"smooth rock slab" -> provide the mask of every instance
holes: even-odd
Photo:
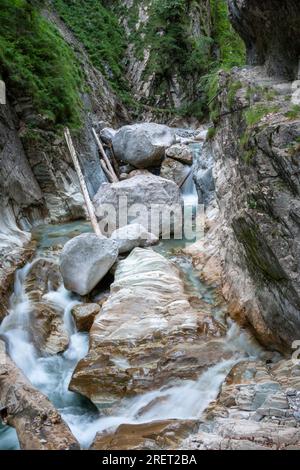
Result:
[[[66,330],[63,317],[64,312],[60,305],[55,305],[47,298],[47,294],[52,291],[57,291],[62,283],[62,278],[60,273],[58,264],[54,260],[40,258],[33,262],[25,278],[24,287],[31,305],[29,313],[29,330],[31,335],[32,341],[40,353],[54,355],[64,352],[67,348],[69,344],[69,336]]]
[[[199,421],[195,420],[171,420],[156,421],[139,424],[124,424],[118,427],[115,432],[107,433],[98,433],[91,447],[91,450],[145,450],[176,449],[180,441],[185,438],[191,433],[195,432],[199,426]]]
[[[29,330],[34,344],[41,353],[49,355],[55,355],[63,352],[69,347],[69,336],[65,328],[63,317],[64,313],[63,310],[56,305],[52,305],[45,302],[38,302],[33,305],[29,315],[30,319],[30,323]]]
[[[151,249],[135,248],[125,260],[119,262],[115,275],[115,281],[111,287],[111,295],[103,306],[90,331],[90,346],[88,355],[77,365],[70,384],[70,389],[88,397],[96,404],[109,407],[122,397],[134,395],[158,388],[175,380],[186,379],[197,379],[203,370],[223,359],[228,359],[232,353],[224,349],[223,329],[208,315],[192,309],[184,290],[184,285],[177,268],[173,263]]]
[[[119,160],[130,164],[137,168],[146,168],[159,165],[164,155],[165,149],[171,146],[175,141],[174,132],[167,126],[154,123],[141,123],[122,127],[113,137],[112,142],[114,151],[116,156]]]
[[[117,259],[118,253],[118,246],[116,241],[105,238],[101,238],[94,234],[87,233],[74,238],[66,243],[60,256],[60,268],[65,287],[69,290],[83,296],[88,294],[100,281],[107,273]]]
[[[155,235],[147,231],[141,224],[132,224],[128,225],[114,231],[110,238],[113,239],[118,243],[119,249],[120,254],[128,252],[132,250],[137,247],[145,247],[157,244],[160,240]]]

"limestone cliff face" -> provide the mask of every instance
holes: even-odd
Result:
[[[9,294],[9,288],[13,279],[13,275],[16,268],[23,263],[30,251],[24,248],[30,240],[30,235],[26,232],[33,219],[40,221],[44,214],[43,207],[44,203],[42,193],[26,157],[20,138],[16,129],[17,118],[11,107],[7,105],[0,105],[0,261],[0,296],[1,300],[0,311],[0,321],[4,314]]]
[[[8,286],[13,277],[14,270],[24,262],[29,253],[26,246],[30,240],[30,229],[42,221],[55,222],[70,220],[83,216],[84,206],[77,176],[64,140],[62,130],[54,127],[36,112],[32,101],[26,94],[26,89],[14,90],[7,87],[7,105],[0,104],[0,251],[1,263],[0,267],[1,297],[0,318],[5,309],[8,293]],[[56,28],[66,42],[74,51],[81,66],[86,91],[82,96],[82,128],[74,133],[74,141],[90,193],[92,197],[106,179],[101,168],[97,148],[91,130],[92,126],[98,127],[100,121],[104,121],[116,126],[129,120],[126,111],[100,72],[93,67],[83,46],[75,38],[71,32],[53,11],[46,10],[42,13]]]
[[[256,65],[262,65],[266,64],[268,71],[272,74],[291,79],[297,77],[298,67],[298,62],[300,54],[300,38],[299,34],[300,24],[300,5],[298,0],[228,0],[232,24],[246,43],[249,63]]]
[[[297,66],[296,58],[299,54],[297,39],[291,41],[295,25],[300,19],[299,5],[292,1],[278,2],[230,1],[234,24],[238,27],[247,26],[243,33],[246,40],[251,61],[264,62],[264,66],[248,67],[241,70],[235,69],[231,73],[220,72],[218,94],[215,100],[215,120],[216,134],[213,144],[216,165],[214,170],[218,205],[220,210],[218,233],[223,276],[223,293],[230,303],[231,314],[243,323],[251,325],[256,334],[265,345],[286,352],[291,350],[293,341],[300,338],[300,221],[299,217],[300,201],[300,171],[299,160],[300,110],[297,104],[298,81],[290,81],[281,77],[293,77]],[[286,49],[286,62],[283,61],[282,47]],[[284,24],[279,26],[279,15],[284,13],[282,17]]]
[[[231,113],[221,118],[215,141],[217,195],[222,219],[221,237],[222,245],[221,256],[224,262],[225,290],[232,302],[233,313],[252,325],[263,342],[282,350],[291,349],[293,340],[300,339],[300,284],[299,267],[300,257],[299,234],[300,185],[299,172],[299,148],[300,116],[289,116],[291,104],[288,88],[282,88],[282,83],[267,80],[260,69],[242,71],[232,75],[220,77],[225,90],[219,96],[220,114]],[[239,80],[241,86],[230,108],[228,104],[228,91],[231,81]],[[255,90],[253,99],[258,103],[252,103],[252,111],[248,109],[249,104],[247,95],[252,86]],[[266,95],[272,96],[273,91],[280,93],[285,90],[284,94],[275,95],[271,102],[267,101]],[[252,113],[257,113],[257,122],[249,124]],[[259,84],[266,88],[258,89]]]
[[[197,88],[201,71],[195,72],[184,71],[179,64],[174,65],[166,74],[161,70],[156,70],[151,67],[151,62],[156,60],[155,55],[160,53],[155,46],[156,37],[167,35],[167,26],[162,23],[155,26],[157,20],[153,8],[154,0],[127,0],[123,2],[112,2],[113,4],[122,3],[122,11],[120,5],[113,7],[127,33],[128,45],[126,56],[126,68],[128,81],[132,90],[133,97],[138,101],[145,104],[143,119],[151,118],[162,119],[162,116],[156,115],[154,108],[178,108],[198,99]],[[210,0],[197,0],[193,2],[186,2],[186,11],[181,21],[185,29],[185,35],[196,43],[205,38],[210,37],[212,28],[212,22],[210,4]],[[208,44],[203,43],[202,50],[203,52]],[[160,54],[165,54],[162,46]],[[186,54],[185,61],[190,60]],[[178,48],[180,40],[178,36]],[[171,5],[170,9],[175,8]]]

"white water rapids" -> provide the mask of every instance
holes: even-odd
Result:
[[[121,401],[117,411],[113,416],[101,416],[89,405],[87,400],[72,392],[68,391],[68,386],[74,369],[78,361],[86,355],[88,348],[88,334],[76,332],[75,326],[71,314],[72,307],[79,303],[72,294],[65,290],[63,286],[57,291],[46,294],[46,298],[56,305],[64,310],[64,323],[70,335],[70,346],[64,354],[46,357],[40,357],[30,339],[28,325],[29,321],[30,303],[24,289],[24,279],[32,264],[28,264],[16,274],[14,293],[11,298],[9,314],[4,320],[0,328],[0,333],[8,340],[10,356],[35,387],[47,395],[58,409],[83,448],[87,448],[91,443],[97,432],[115,428],[122,423],[134,423],[173,418],[184,419],[200,417],[202,413],[211,401],[215,399],[222,383],[233,365],[244,358],[251,356],[258,357],[260,350],[246,332],[241,332],[234,322],[228,331],[228,348],[235,352],[234,359],[222,362],[210,368],[201,375],[197,381],[188,380],[179,382],[176,386],[164,387],[137,397]],[[1,439],[0,433],[0,448],[17,448],[16,433],[7,427]],[[140,412],[151,403],[155,404],[140,416]]]
[[[219,363],[205,371],[196,381],[186,380],[144,394],[133,398],[122,400],[112,416],[104,416],[87,400],[79,395],[68,390],[73,371],[79,360],[88,353],[88,334],[77,332],[71,313],[72,307],[80,301],[62,286],[56,291],[49,292],[45,297],[50,302],[64,312],[64,323],[70,337],[70,343],[66,352],[57,356],[41,357],[32,343],[29,331],[29,323],[31,304],[24,288],[24,281],[31,267],[32,262],[16,273],[14,291],[10,299],[9,314],[3,321],[0,327],[0,334],[6,338],[10,356],[35,387],[48,396],[60,412],[83,448],[89,447],[97,432],[113,429],[124,423],[136,423],[175,418],[182,419],[199,418],[210,402],[215,399],[226,376],[234,364],[249,357],[258,357],[262,352],[247,332],[240,330],[234,322],[229,327],[227,335],[227,347],[233,352],[232,359]],[[41,238],[40,247],[37,257],[44,256],[44,251],[54,243],[64,243],[66,239],[88,229],[87,224],[81,223],[69,224],[42,228],[40,234]],[[205,301],[211,302],[213,295],[211,289],[201,283],[195,274],[190,262],[183,258],[177,261],[184,274],[188,285]],[[18,448],[18,440],[14,430],[6,426],[0,429],[0,449],[9,449]],[[194,206],[197,202],[197,194],[191,173],[183,189],[183,198]],[[182,241],[170,241],[161,243],[159,251],[173,260],[172,248],[185,245]],[[218,319],[219,313],[215,312]]]

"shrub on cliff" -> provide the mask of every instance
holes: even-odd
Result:
[[[0,7],[0,75],[7,85],[8,92],[16,98],[19,96],[32,98],[33,104],[37,112],[45,116],[56,125],[68,124],[74,127],[78,126],[80,122],[80,111],[81,103],[80,98],[81,78],[74,54],[50,23],[45,20],[34,6],[26,0],[1,0]]]

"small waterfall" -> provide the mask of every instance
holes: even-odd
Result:
[[[194,180],[194,171],[197,161],[201,158],[203,143],[191,144],[190,147],[192,149],[193,157],[193,165],[189,170],[189,174],[181,189],[183,199],[185,204],[194,207],[196,207],[198,203],[198,195],[196,186]]]
[[[84,398],[68,390],[69,385],[73,371],[79,361],[88,353],[88,334],[77,332],[71,313],[73,306],[79,303],[62,285],[57,291],[52,291],[45,295],[44,299],[49,301],[52,305],[64,310],[64,325],[70,336],[70,342],[68,350],[64,354],[53,356],[41,356],[32,343],[29,332],[30,311],[32,307],[24,288],[25,279],[32,265],[36,260],[28,264],[16,273],[14,290],[10,302],[9,315],[5,318],[0,326],[0,334],[6,339],[10,356],[34,386],[47,396],[64,416],[64,411],[71,410],[74,416],[80,416],[92,413],[87,402]],[[2,432],[0,426],[0,448],[4,448],[4,441],[7,448],[18,448],[16,433],[10,428],[6,427]]]

